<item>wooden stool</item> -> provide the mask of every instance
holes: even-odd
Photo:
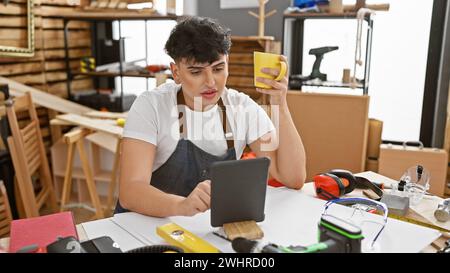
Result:
[[[90,134],[90,130],[86,129],[79,128],[64,135],[64,141],[68,146],[68,150],[66,168],[61,200],[61,211],[64,211],[68,201],[70,194],[72,186],[72,173],[74,153],[75,146],[76,146],[80,159],[85,177],[88,190],[91,201],[95,209],[95,214],[94,218],[99,219],[104,218],[104,214],[97,191],[95,183],[84,146],[83,140],[86,135]]]
[[[118,173],[119,169],[120,157],[121,137],[116,135],[115,135],[99,131],[86,136],[86,140],[90,141],[91,145],[93,160],[93,169],[94,173],[98,173],[101,171],[100,154],[100,147],[101,147],[114,154],[114,160],[111,172],[111,176],[107,199],[105,214],[106,217],[112,216],[113,212],[115,208],[115,194],[116,190]]]

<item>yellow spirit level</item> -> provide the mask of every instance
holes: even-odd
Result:
[[[156,233],[170,244],[180,247],[187,253],[220,253],[219,249],[218,249],[206,241],[178,225],[174,223],[169,223],[162,226],[157,227]]]

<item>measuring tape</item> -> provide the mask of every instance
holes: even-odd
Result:
[[[417,220],[402,216],[393,214],[388,214],[388,217],[391,218],[406,222],[422,226],[430,228],[444,232],[449,233],[450,231],[450,230],[440,227],[430,223],[426,223],[422,221]]]

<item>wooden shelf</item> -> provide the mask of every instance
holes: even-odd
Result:
[[[97,12],[79,11],[56,14],[52,15],[48,15],[47,17],[64,19],[69,20],[99,21],[104,20],[104,21],[125,20],[176,20],[178,17],[175,15],[165,15],[159,14],[155,12],[146,12],[135,10],[127,10],[129,11],[105,12]]]
[[[345,88],[352,88],[352,84],[350,83],[345,83],[334,81],[321,81],[323,82],[315,81],[306,81],[302,83],[303,86],[307,86],[326,87]],[[363,88],[363,84],[359,83],[357,83],[355,88]]]
[[[108,184],[111,180],[111,171],[102,170],[97,173],[93,173],[93,178],[95,181],[108,182]],[[75,179],[85,179],[85,176],[82,168],[78,167],[73,167],[72,172],[72,178]],[[65,170],[54,170],[54,175],[60,177],[65,177]]]
[[[312,19],[329,18],[333,19],[334,18],[338,19],[345,18],[357,18],[357,13],[355,12],[334,13],[322,13],[306,12],[304,13],[288,13],[284,14],[285,19],[286,18],[301,19]]]
[[[116,77],[120,76],[131,77],[139,77],[152,78],[156,77],[156,73],[151,73],[145,74],[138,72],[125,72],[121,73],[105,72],[81,72],[77,71],[79,72],[73,72],[73,75],[83,75],[87,76],[104,77]],[[168,78],[172,78],[170,73],[162,73],[165,74]]]
[[[318,19],[322,18],[326,19],[330,19],[337,18],[335,19],[348,18],[357,18],[357,10],[360,9],[354,6],[356,5],[344,5],[343,12],[339,13],[334,13],[328,12],[329,8],[321,9],[321,12],[294,12],[290,13],[288,12],[284,13],[284,18],[288,18],[311,19]],[[389,11],[390,7],[390,3],[384,3],[382,4],[371,4],[365,5],[365,9],[366,8],[377,11]],[[367,13],[365,17],[367,19],[371,17]]]
[[[227,87],[232,88],[245,93],[258,103],[266,104],[265,97],[261,95],[261,93],[257,92],[254,86],[253,71],[253,65],[254,51],[265,52],[280,54],[281,52],[281,42],[270,39],[262,39],[257,37],[231,36],[232,44],[229,57],[229,76],[227,82]]]
[[[255,36],[231,36],[231,41],[245,41],[243,42],[250,41],[273,41],[275,38],[271,36],[265,36],[261,37]]]
[[[48,17],[62,19],[65,30],[67,30],[68,23],[71,21],[85,21],[93,23],[93,27],[97,28],[97,23],[102,22],[122,21],[127,20],[144,21],[144,25],[147,26],[147,21],[160,20],[171,21],[175,21],[180,17],[172,14],[161,14],[153,10],[134,10],[130,9],[113,11],[109,10],[93,10],[79,9],[73,12],[62,12],[58,14],[46,15]],[[124,71],[125,66],[119,65],[120,70],[116,72],[88,72],[82,73],[79,71],[72,71],[67,69],[67,91],[69,98],[72,98],[74,92],[71,84],[74,79],[73,75],[80,77],[86,76],[97,77],[120,77],[120,84],[123,88],[123,76],[130,77],[155,78],[158,86],[159,83],[165,82],[166,79],[172,77],[168,73],[158,74],[145,71],[147,70],[134,72]],[[106,102],[101,106],[120,112],[128,111],[131,106],[131,97],[125,98],[122,91],[120,94],[121,99],[119,104],[109,104]],[[64,31],[64,57],[66,68],[71,67],[69,62],[71,53],[67,49],[70,36],[68,31]],[[146,47],[146,56],[148,52],[148,44],[147,40],[148,32],[145,33]],[[119,50],[118,54],[124,50],[124,45],[119,42]],[[96,30],[92,39],[98,41],[99,38]],[[94,53],[88,54],[82,56],[93,55],[100,48],[94,48]],[[123,39],[119,27],[119,38]],[[123,64],[122,56],[120,60]],[[137,70],[141,70],[139,67]],[[127,103],[121,103],[125,101]]]
[[[111,182],[111,178],[112,174],[111,171],[101,170],[98,173],[94,174],[94,180],[96,180],[106,182]]]
[[[305,23],[306,19],[357,19],[357,12],[351,10],[347,10],[344,5],[344,12],[340,13],[329,13],[323,12],[317,13],[313,12],[297,13],[285,13],[283,17],[283,33],[285,34],[283,37],[283,49],[288,59],[293,59],[297,61],[289,63],[290,79],[290,89],[301,89],[302,85],[321,87],[352,88],[354,87],[350,84],[345,84],[341,82],[319,82],[303,81],[301,76],[299,79],[293,76],[302,75],[303,69],[304,43]],[[364,15],[364,20],[367,24],[367,29],[364,64],[364,77],[354,88],[362,89],[363,95],[367,95],[369,87],[369,77],[371,58],[371,50],[373,30],[373,20],[371,14],[369,13]],[[375,8],[382,9],[389,8],[389,5],[382,4],[375,7]],[[353,9],[353,5],[349,8]]]
[[[84,174],[82,169],[77,167],[73,167],[72,172],[72,178],[77,179],[84,179]],[[54,169],[53,171],[55,176],[64,177],[65,177],[65,170],[58,170]]]

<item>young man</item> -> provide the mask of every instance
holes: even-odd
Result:
[[[277,110],[275,114],[279,120],[279,136],[272,122],[263,109],[245,94],[225,87],[228,75],[228,56],[231,44],[230,31],[209,18],[188,17],[178,23],[171,33],[165,47],[167,53],[175,62],[170,65],[175,83],[167,83],[138,97],[129,112],[123,135],[121,160],[119,200],[115,213],[123,212],[128,210],[152,216],[165,217],[176,215],[191,216],[210,208],[210,184],[208,170],[211,163],[222,160],[235,160],[240,158],[247,143],[258,157],[271,157],[270,174],[290,188],[301,189],[305,179],[305,153],[301,139],[295,127],[288,109],[286,99],[288,81],[286,76],[279,81],[264,79],[258,79],[273,88],[257,91],[270,95],[270,102]],[[277,69],[262,69],[264,73],[278,75]],[[286,58],[282,56],[279,61],[287,62]]]

